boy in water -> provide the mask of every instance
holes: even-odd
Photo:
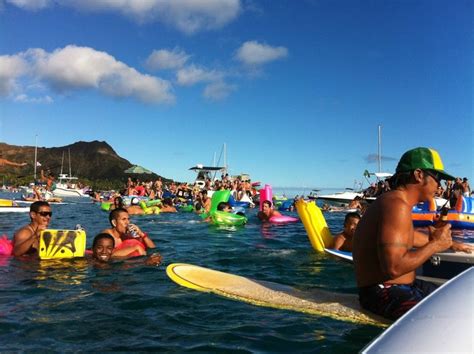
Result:
[[[351,212],[346,214],[344,222],[344,227],[343,231],[339,234],[335,236],[334,241],[334,249],[343,251],[352,252],[352,240],[357,226],[361,217],[357,212]]]
[[[92,260],[102,263],[108,263],[112,258],[113,251],[115,246],[115,240],[113,236],[107,233],[101,233],[96,235],[93,241],[92,250]],[[158,252],[149,256],[145,261],[145,265],[158,265],[161,263],[162,259],[161,255]]]

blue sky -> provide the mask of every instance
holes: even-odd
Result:
[[[0,0],[0,141],[17,145],[33,145],[38,134],[38,146],[63,146],[78,141],[105,140],[123,157],[169,178],[191,182],[195,176],[188,168],[198,163],[210,164],[226,142],[230,174],[249,173],[253,179],[277,186],[320,188],[353,187],[354,180],[363,181],[363,170],[377,171],[377,126],[382,125],[382,169],[392,173],[403,151],[418,146],[428,146],[440,151],[447,171],[454,175],[473,177],[473,60],[472,1],[404,0],[392,1],[284,0]]]

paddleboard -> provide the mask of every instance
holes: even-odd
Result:
[[[351,252],[337,250],[333,249],[328,249],[326,248],[324,249],[325,253],[329,254],[339,259],[341,259],[350,263],[353,263],[353,259],[352,254]]]
[[[188,264],[175,263],[169,265],[166,270],[168,276],[179,285],[198,291],[212,293],[235,300],[246,302],[254,305],[288,310],[329,317],[339,320],[362,324],[377,326],[385,326],[390,323],[388,320],[364,310],[360,307],[357,294],[343,294],[330,292],[317,289],[310,291],[301,291],[286,285],[250,279],[245,277]]]
[[[472,333],[473,329],[474,307],[473,301],[474,297],[474,267],[471,267],[446,283],[420,302],[420,303],[405,314],[364,349],[361,353],[422,353],[432,353],[436,352],[443,353],[453,352],[460,353],[474,353],[474,343]]]

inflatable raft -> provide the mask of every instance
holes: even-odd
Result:
[[[451,224],[453,229],[474,229],[474,197],[460,197],[453,209],[449,210],[445,220]],[[432,225],[438,221],[440,217],[440,212],[436,207],[434,200],[431,200],[415,206],[412,211],[412,218],[414,226],[419,227],[423,227]]]

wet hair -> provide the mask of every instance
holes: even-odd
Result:
[[[117,219],[119,214],[123,212],[128,213],[128,211],[126,209],[122,208],[117,208],[113,210],[112,210],[109,215],[109,221],[112,226],[113,226],[112,221]]]
[[[222,211],[227,207],[231,208],[229,207],[231,207],[229,203],[227,202],[220,202],[217,207],[218,212],[219,211]]]
[[[50,207],[50,204],[48,202],[44,201],[36,201],[30,205],[30,212],[37,212],[39,211],[41,207],[45,206],[46,207]]]
[[[263,204],[267,204],[271,209],[272,206],[272,202],[268,200],[264,200],[263,203]]]
[[[124,206],[122,197],[118,196],[114,198],[114,205],[118,205],[119,208],[123,208],[123,206]]]
[[[346,223],[347,223],[349,219],[353,218],[361,220],[359,219],[361,219],[361,215],[360,217],[359,213],[355,212],[350,212],[346,214],[344,221],[344,225],[346,225]]]
[[[115,248],[115,240],[113,236],[107,233],[100,233],[94,237],[92,247],[94,249],[99,241],[103,239],[107,239],[112,240],[113,245]]]
[[[163,205],[169,206],[173,206],[173,202],[171,198],[164,198],[163,201]]]

